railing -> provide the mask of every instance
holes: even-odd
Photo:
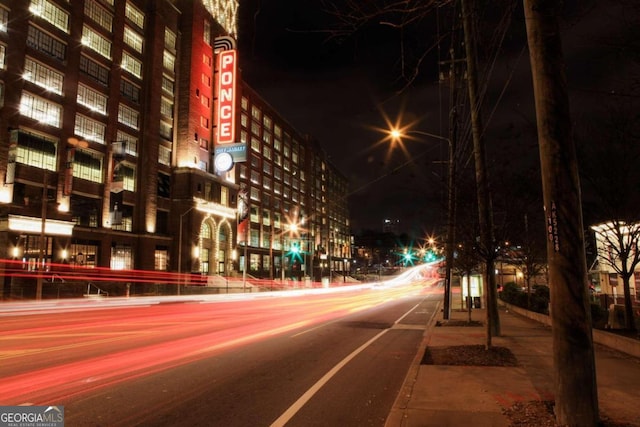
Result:
[[[84,293],[84,296],[89,298],[102,297],[107,297],[108,293],[97,286],[90,282],[87,285],[87,291],[85,295]],[[93,287],[96,291],[95,293],[91,293]]]

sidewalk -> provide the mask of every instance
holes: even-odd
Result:
[[[454,426],[494,427],[510,426],[509,419],[502,412],[516,403],[538,400],[554,400],[552,339],[550,327],[500,308],[501,336],[492,338],[492,346],[509,348],[517,360],[517,367],[489,367],[434,365],[420,364],[427,347],[431,348],[464,345],[485,345],[484,310],[476,309],[472,310],[472,320],[481,322],[483,326],[438,326],[435,321],[442,321],[442,312],[437,313],[425,333],[423,342],[406,377],[404,384],[386,421],[386,427],[439,427]],[[640,359],[597,344],[595,348],[600,417],[634,426],[640,426],[640,411],[637,406],[640,393]],[[453,307],[449,324],[468,320],[468,312],[462,310],[458,301]]]

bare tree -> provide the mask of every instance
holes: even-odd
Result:
[[[636,330],[635,326],[632,299],[630,289],[630,279],[634,274],[635,269],[640,263],[640,222],[633,223],[629,223],[619,220],[614,220],[609,222],[597,225],[592,227],[596,234],[596,238],[598,242],[597,246],[598,260],[609,266],[622,278],[624,295],[625,317],[625,328],[629,330]]]

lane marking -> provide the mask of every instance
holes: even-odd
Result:
[[[296,413],[341,369],[349,362],[392,328],[388,328],[380,332],[372,338],[355,350],[341,361],[337,364],[310,388],[292,405],[277,419],[271,424],[271,427],[282,427],[295,416]],[[409,310],[394,322],[394,326],[401,321],[421,304],[423,300]]]

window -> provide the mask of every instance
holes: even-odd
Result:
[[[260,201],[260,190],[257,188],[252,186],[250,192],[250,196],[251,200],[258,201]]]
[[[109,32],[113,31],[112,30],[113,15],[99,4],[96,0],[85,0],[85,4],[84,11],[85,15],[91,19],[95,22],[100,26]]]
[[[207,96],[203,95],[200,96],[201,102],[201,103],[204,107],[209,108],[210,106],[210,100]]]
[[[168,77],[163,75],[162,80],[162,89],[166,92],[172,95],[174,94],[174,81]]]
[[[224,206],[229,206],[229,192],[227,187],[221,187],[220,190],[220,204]]]
[[[78,104],[82,105],[92,110],[105,115],[107,111],[107,96],[96,91],[84,85],[80,84],[79,83],[78,88],[77,100]]]
[[[209,146],[209,142],[208,139],[203,138],[199,138],[199,144],[200,148],[207,150],[208,150]]]
[[[140,88],[136,85],[125,79],[120,80],[120,92],[122,96],[135,103],[139,105],[140,99]]]
[[[29,9],[35,16],[38,16],[66,33],[69,33],[69,16],[65,11],[47,0],[32,0]]]
[[[160,112],[165,116],[171,118],[173,117],[173,102],[165,97],[161,97]]]
[[[253,118],[259,122],[261,118],[261,111],[258,107],[254,106],[252,106],[251,113]]]
[[[207,117],[201,116],[200,119],[200,126],[207,129],[209,128],[209,120]]]
[[[119,130],[117,132],[116,140],[124,144],[125,153],[133,156],[137,156],[138,139],[135,137]]]
[[[8,21],[8,17],[9,11],[3,7],[0,7],[0,32],[2,32],[6,33],[7,31]]]
[[[268,162],[263,161],[263,173],[269,175],[271,175],[271,164]]]
[[[260,135],[260,125],[256,121],[252,121],[251,126],[251,132],[255,135]]]
[[[27,45],[32,48],[48,55],[61,61],[66,60],[66,44],[32,26],[29,26],[27,38]]]
[[[0,45],[0,69],[5,69],[6,63],[6,46],[1,44]]]
[[[74,178],[83,179],[98,183],[102,183],[102,156],[96,153],[84,151],[85,150],[76,150],[74,155],[73,170],[73,174]]]
[[[110,265],[111,269],[118,270],[126,270],[134,268],[133,261],[133,252],[131,247],[127,245],[116,245],[111,248],[111,258]]]
[[[46,66],[28,57],[25,60],[25,64],[23,77],[24,79],[33,83],[54,93],[61,95],[63,87],[63,75],[55,70]]]
[[[83,115],[76,114],[75,127],[74,131],[76,135],[81,136],[87,140],[97,142],[101,144],[105,144],[105,139],[106,125]]]
[[[170,166],[171,156],[171,149],[168,148],[161,145],[160,144],[159,149],[158,160],[160,164],[168,166]]]
[[[201,82],[207,87],[211,87],[211,77],[203,73],[201,76]]]
[[[260,142],[257,138],[253,137],[251,139],[251,149],[256,152],[260,153]]]
[[[124,163],[119,163],[113,173],[113,182],[122,182],[122,189],[129,191],[135,191],[135,167],[131,165]]]
[[[123,104],[119,104],[118,115],[118,122],[137,130],[139,129],[139,112]]]
[[[144,29],[144,15],[141,11],[131,4],[131,2],[127,1],[125,7],[125,17],[127,18],[140,29]]]
[[[276,137],[281,139],[282,137],[282,128],[278,125],[276,124],[274,127],[274,133]]]
[[[82,44],[93,50],[107,59],[111,59],[111,42],[102,36],[86,25],[83,27]]]
[[[203,25],[203,40],[206,44],[210,45],[211,44],[210,39],[211,41],[211,26],[208,20],[204,20]]]
[[[56,170],[56,162],[57,140],[43,136],[20,131],[18,137],[18,144],[15,162],[54,171]]]
[[[172,73],[176,72],[175,71],[175,56],[168,51],[164,49],[163,58],[163,67]]]
[[[175,51],[177,38],[175,33],[171,30],[169,28],[165,28],[165,32],[164,43],[165,48]]]
[[[142,62],[134,57],[130,54],[125,51],[123,51],[121,67],[136,77],[141,78],[142,76]]]
[[[143,49],[143,40],[141,36],[129,27],[125,25],[124,29],[123,40],[125,44],[126,44],[138,53],[142,53]]]
[[[260,185],[260,176],[259,172],[255,171],[252,171],[251,174],[251,181],[253,184]]]
[[[154,253],[154,269],[157,271],[168,271],[168,260],[169,258],[167,249],[156,249]]]
[[[263,149],[263,157],[270,160],[271,158],[271,148],[266,146],[264,146]]]
[[[173,131],[172,124],[167,122],[161,121],[159,125],[159,134],[165,139],[171,141],[173,140]]]
[[[203,64],[208,67],[211,67],[212,65],[212,60],[211,56],[205,53],[204,52],[202,57],[203,61]]]
[[[243,111],[247,111],[248,107],[248,99],[246,97],[242,97],[241,100],[241,108]]]
[[[36,96],[26,91],[23,92],[20,104],[20,112],[23,116],[28,117],[42,123],[59,128],[61,127],[62,110],[62,106],[42,98]]]
[[[109,70],[101,65],[97,63],[85,56],[80,56],[80,72],[89,77],[93,80],[105,86],[107,86],[109,82]]]

